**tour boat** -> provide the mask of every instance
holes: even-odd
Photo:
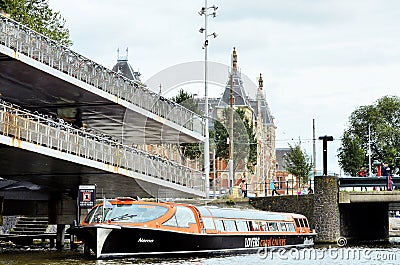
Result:
[[[95,206],[91,210],[79,225],[71,226],[69,232],[84,243],[86,249],[92,249],[97,259],[118,258],[133,256],[142,256],[147,257],[156,256],[212,254],[216,254],[236,252],[255,252],[261,248],[292,247],[303,247],[312,246],[316,233],[311,231],[306,217],[299,214],[269,212],[249,209],[221,208],[213,206],[195,206],[190,204],[166,202],[149,202],[127,198],[118,198],[111,200],[104,200]]]

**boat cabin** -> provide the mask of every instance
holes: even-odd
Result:
[[[309,225],[306,217],[300,214],[268,212],[248,209],[222,208],[210,206],[194,206],[189,204],[177,203],[162,203],[138,201],[132,199],[120,198],[108,201],[112,204],[105,207],[101,204],[96,205],[82,221],[82,226],[87,226],[102,223],[130,226],[139,226],[149,228],[153,228],[192,233],[221,234],[266,233],[281,234],[310,233]]]

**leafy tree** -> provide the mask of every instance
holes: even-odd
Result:
[[[367,153],[368,147],[368,132],[370,126],[371,136],[371,161],[388,162],[393,167],[398,165],[400,154],[400,129],[399,125],[400,119],[400,98],[396,96],[384,96],[376,101],[374,105],[361,106],[350,114],[348,128],[344,131],[341,146],[338,151],[339,164],[345,173],[355,176],[357,171],[360,167],[368,164],[368,157]]]
[[[186,92],[182,89],[181,88],[177,96],[172,98],[171,100],[198,114],[200,114],[200,112],[198,106],[198,102],[194,97],[194,96]],[[181,143],[180,145],[182,154],[186,157],[187,157],[191,159],[196,159],[200,157],[202,153],[202,151],[199,143]]]
[[[312,169],[313,165],[310,158],[308,157],[306,153],[301,150],[300,144],[293,146],[289,144],[289,148],[290,148],[289,152],[284,156],[284,168],[290,173],[298,177],[300,181],[301,184],[305,184],[308,182],[309,178],[309,173]]]
[[[50,38],[68,47],[72,45],[70,38],[69,30],[65,26],[65,20],[61,16],[59,12],[55,12],[49,7],[48,0],[0,0],[0,10],[10,15],[11,18]]]
[[[252,122],[246,117],[244,110],[239,108],[234,111],[233,131],[234,155],[233,153],[234,166],[235,170],[239,165],[245,165],[250,172],[253,173],[255,165],[257,161],[257,143]],[[213,138],[216,146],[216,156],[225,159],[229,159],[229,141],[228,143],[229,134],[228,130],[230,122],[229,115],[229,109],[227,108],[223,110],[222,117],[223,121],[214,121],[214,129],[210,131],[210,139]]]

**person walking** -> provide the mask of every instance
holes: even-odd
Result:
[[[358,177],[366,177],[367,175],[367,173],[364,167],[361,167],[357,174]],[[361,187],[361,191],[363,191],[363,187]],[[367,187],[365,187],[365,191],[367,191]]]
[[[277,191],[277,189],[279,185],[277,180],[275,178],[274,180],[270,182],[270,188],[272,191],[272,196],[274,196],[274,194],[279,195],[280,195]]]
[[[247,187],[246,182],[243,178],[241,184],[240,182],[240,187],[243,197],[246,198],[247,196]]]

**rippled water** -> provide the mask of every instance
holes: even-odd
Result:
[[[66,251],[62,252],[50,251],[31,251],[15,253],[4,253],[0,254],[0,265],[15,265],[19,264],[30,265],[86,265],[149,264],[147,265],[166,264],[186,264],[223,265],[227,264],[231,265],[270,264],[305,264],[309,265],[314,264],[347,264],[351,265],[366,264],[400,264],[400,239],[394,239],[390,244],[380,245],[374,245],[354,246],[339,248],[337,246],[321,245],[306,249],[278,249],[271,251],[253,254],[230,255],[194,258],[189,258],[179,259],[175,258],[149,259],[140,259],[134,258],[110,260],[100,260],[88,259],[80,252],[74,252]]]

